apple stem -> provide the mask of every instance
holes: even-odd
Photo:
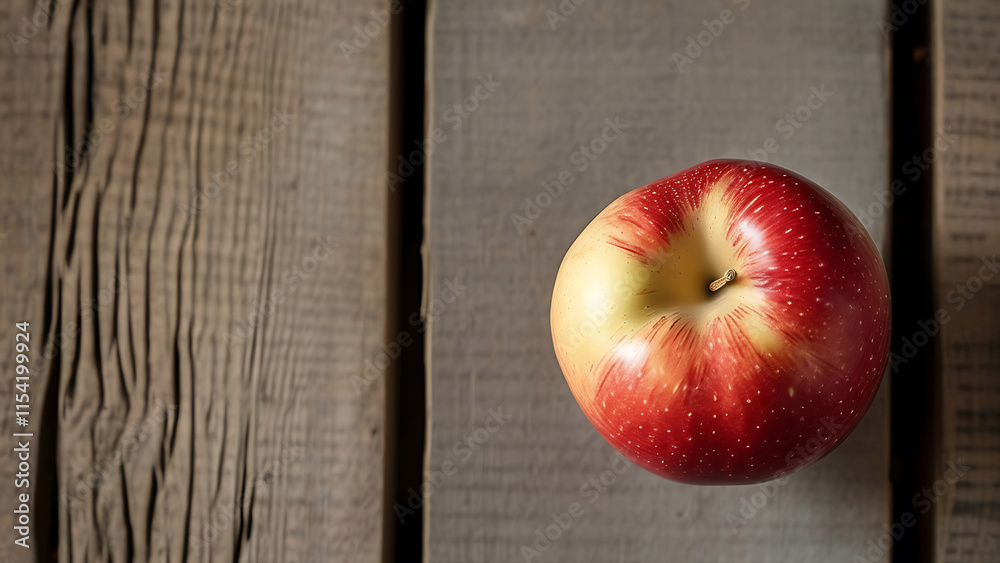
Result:
[[[712,282],[709,286],[710,291],[714,292],[720,289],[730,281],[734,280],[737,274],[737,272],[733,269],[728,269],[722,277]]]

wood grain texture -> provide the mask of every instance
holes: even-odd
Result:
[[[4,119],[2,165],[6,239],[0,257],[4,284],[0,305],[0,338],[11,343],[14,320],[31,320],[37,342],[35,400],[52,393],[40,439],[56,452],[57,505],[60,561],[379,561],[382,548],[383,381],[377,376],[359,394],[351,380],[385,341],[386,201],[383,174],[388,157],[388,32],[381,26],[348,61],[341,49],[389,3],[381,0],[57,1],[47,23],[16,53],[3,52],[0,108]],[[0,7],[0,30],[15,29],[47,3],[18,0]],[[30,560],[5,541],[0,550],[14,561]],[[13,421],[0,417],[5,444]],[[1,354],[0,371],[11,373],[10,358]],[[7,486],[0,488],[4,507],[13,503]],[[9,476],[13,458],[3,457],[0,467]],[[0,520],[9,531],[10,511],[4,510]]]
[[[832,456],[790,478],[734,533],[728,518],[763,490],[757,487],[703,488],[674,484],[632,467],[615,476],[615,454],[587,422],[567,388],[552,351],[548,321],[551,288],[563,254],[588,221],[621,193],[710,158],[745,157],[774,138],[769,161],[790,167],[819,182],[858,212],[876,201],[887,186],[885,45],[876,25],[887,6],[877,1],[819,2],[581,2],[552,28],[549,12],[560,12],[559,1],[472,2],[437,0],[432,5],[430,134],[441,129],[429,169],[430,391],[431,408],[428,495],[424,504],[428,562],[525,561],[522,546],[534,547],[538,532],[554,524],[552,517],[578,502],[584,510],[535,561],[605,562],[670,561],[848,561],[864,552],[889,520],[886,404],[883,391],[860,427]],[[673,59],[728,8],[735,18],[680,70]],[[628,126],[592,160],[574,151],[598,138],[615,118]],[[808,102],[814,87],[832,93],[803,119],[790,128],[787,115]],[[540,203],[537,216],[519,231],[511,214],[526,215],[525,197]],[[557,197],[536,197],[565,170],[572,175]],[[512,416],[493,433],[487,428],[492,408]],[[872,233],[884,249],[884,217],[871,217]],[[465,285],[460,297],[447,301],[447,283]],[[588,482],[602,476],[615,483],[602,492]],[[482,80],[495,83],[488,97]]]
[[[936,561],[979,563],[1000,558],[1000,326],[1000,278],[996,254],[1000,247],[1000,50],[1000,4],[979,0],[952,0],[936,5],[934,33],[937,135],[933,154],[937,162],[935,170],[935,250],[937,278],[936,305],[947,317],[937,340],[941,359],[941,450],[937,465],[939,481],[929,497],[945,499],[936,503]],[[950,464],[972,467],[960,477]]]

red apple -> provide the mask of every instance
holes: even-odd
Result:
[[[551,309],[551,328],[556,355],[567,382],[586,416],[606,439],[633,462],[668,479],[695,484],[735,484],[760,482],[785,475],[829,453],[855,428],[876,396],[889,354],[890,302],[887,275],[876,246],[856,217],[828,191],[787,169],[752,161],[714,160],[688,169],[628,193],[613,202],[586,227],[567,252],[556,278]]]

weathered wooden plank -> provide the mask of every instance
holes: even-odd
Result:
[[[0,120],[4,125],[0,134],[0,284],[0,394],[0,446],[5,454],[0,457],[0,470],[4,484],[0,488],[0,526],[4,531],[0,549],[0,561],[32,563],[48,553],[50,522],[44,509],[53,499],[56,480],[51,478],[53,458],[54,437],[43,431],[42,417],[48,378],[38,364],[44,333],[45,288],[53,201],[52,178],[53,139],[51,126],[57,118],[58,77],[52,75],[51,59],[43,45],[46,39],[35,36],[26,45],[12,39],[38,30],[31,21],[35,4],[24,1],[4,3],[0,8],[0,25],[4,38],[0,49]],[[16,365],[15,348],[16,323],[29,322],[28,388],[15,390]],[[20,460],[13,450],[26,442],[29,450],[27,480],[17,476]],[[17,395],[28,393],[26,427],[18,426],[16,416]],[[22,535],[14,528],[22,515],[27,516],[30,532],[23,548],[13,542]],[[28,514],[15,514],[22,504],[20,495],[26,495]],[[13,433],[32,433],[32,437],[14,437]]]
[[[934,201],[937,319],[942,324],[936,344],[940,346],[941,455],[935,460],[939,480],[931,485],[923,498],[936,503],[936,562],[995,562],[1000,551],[1000,344],[1000,279],[996,254],[1000,246],[1000,120],[1000,4],[979,0],[953,0],[936,4],[934,16],[935,89],[937,132],[932,148],[920,158],[936,160]]]
[[[612,4],[528,0],[486,3],[439,0],[432,5],[430,137],[435,139],[429,175],[429,250],[432,316],[429,355],[431,402],[426,517],[427,554],[431,563],[536,560],[522,546],[537,548],[543,561],[847,561],[863,553],[889,520],[886,404],[882,394],[860,427],[833,455],[775,487],[700,488],[670,483],[643,471],[618,465],[613,451],[592,429],[571,397],[552,353],[548,322],[550,292],[563,253],[589,220],[619,194],[712,157],[757,157],[788,166],[818,181],[858,211],[869,207],[886,188],[885,45],[877,27],[886,5],[868,0],[841,2],[619,2]],[[583,509],[553,541],[535,541],[575,503]],[[865,218],[880,246],[884,241],[884,213]],[[764,503],[744,524],[730,517],[762,498]],[[511,417],[501,426],[489,421],[499,410]],[[449,284],[465,286],[457,297],[446,299]],[[526,209],[526,197],[539,208]]]
[[[0,335],[10,343],[12,320],[31,320],[39,344],[34,362],[54,398],[44,420],[57,433],[41,436],[58,454],[59,561],[377,561],[382,551],[383,381],[378,375],[358,392],[350,377],[362,372],[385,338],[386,204],[383,173],[388,157],[388,32],[372,12],[388,8],[384,0],[58,2],[49,20],[18,54],[3,53],[2,111],[5,117],[3,162],[5,207],[14,212],[2,258],[4,281]],[[50,3],[17,1],[2,7],[3,30]],[[9,355],[3,354],[0,363],[9,374]],[[0,425],[9,437],[9,416]],[[358,36],[356,26],[375,30]]]

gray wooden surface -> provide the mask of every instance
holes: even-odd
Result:
[[[382,29],[348,62],[339,46],[372,20],[371,10],[388,6],[383,0],[218,1],[55,2],[51,19],[42,9],[51,3],[17,0],[0,6],[0,31],[20,34],[22,17],[45,22],[14,52],[4,52],[0,73],[2,239],[0,243],[0,343],[12,349],[14,321],[31,322],[33,449],[57,454],[33,459],[33,514],[44,514],[46,501],[56,507],[60,561],[377,561],[381,559],[383,381],[378,376],[358,395],[349,378],[377,356],[385,335],[386,204],[388,33]],[[27,552],[11,540],[14,456],[2,455],[0,561],[49,560],[48,550]],[[0,442],[9,453],[14,425],[12,395],[0,393]],[[45,526],[36,522],[31,544],[46,547]],[[0,373],[13,374],[13,356],[0,353]],[[81,155],[76,163],[67,157],[67,146]]]
[[[936,343],[941,351],[941,451],[936,463],[939,482],[926,484],[934,489],[929,498],[935,500],[937,536],[936,561],[974,563],[997,561],[1000,552],[1000,374],[1000,273],[996,272],[1000,237],[1000,110],[1000,35],[1000,4],[981,0],[951,0],[942,2],[935,13],[934,44],[936,75],[936,115],[939,132],[931,156],[937,160],[935,183],[935,255],[937,262],[936,308],[947,316]]]
[[[586,223],[619,194],[699,162],[718,157],[747,157],[750,150],[774,148],[767,160],[796,169],[833,192],[857,212],[876,202],[887,183],[886,45],[877,27],[887,5],[873,0],[809,2],[585,2],[559,20],[559,1],[482,2],[434,0],[430,31],[431,133],[438,126],[445,138],[435,146],[428,173],[430,305],[436,305],[429,334],[430,416],[428,471],[441,473],[424,504],[428,562],[499,561],[633,562],[644,561],[847,561],[862,555],[890,520],[885,389],[855,434],[834,454],[783,483],[744,524],[729,519],[763,490],[757,487],[702,488],[671,483],[632,467],[615,476],[615,453],[586,421],[561,376],[551,346],[548,322],[550,292],[562,255]],[[536,559],[522,551],[575,502],[584,510]],[[727,8],[735,13],[710,44],[679,69],[674,59]],[[520,232],[511,214],[525,215],[525,198],[535,199],[564,169],[573,175],[558,197],[537,199],[543,208]],[[573,152],[603,134],[608,118],[628,125],[593,161]],[[785,116],[808,102],[814,88],[831,92],[796,129]],[[868,221],[881,248],[885,240],[884,214]],[[602,492],[587,483],[608,470],[615,483]],[[441,302],[448,283],[466,286],[459,298]],[[488,422],[492,408],[511,415],[501,427]],[[492,94],[479,84],[492,79]]]

